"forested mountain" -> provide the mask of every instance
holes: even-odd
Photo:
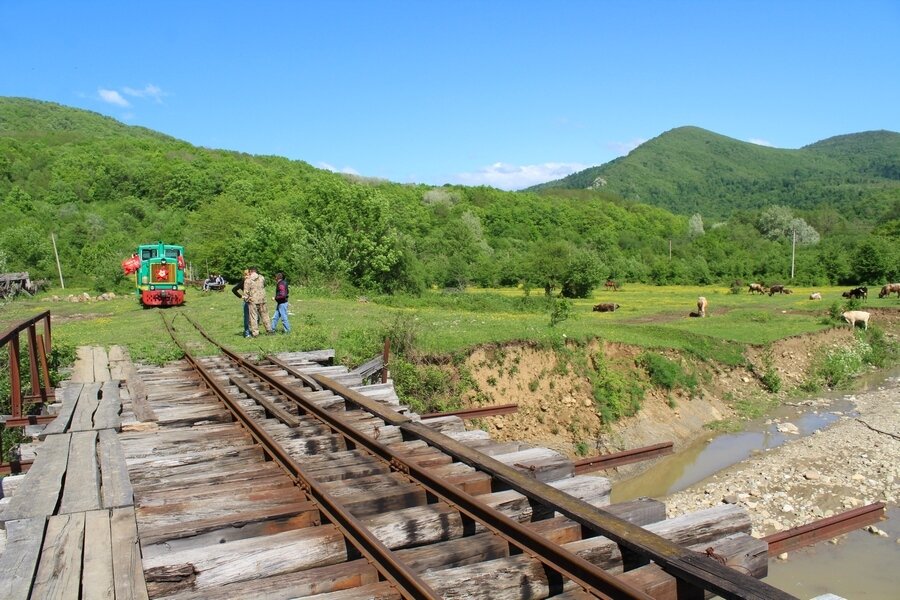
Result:
[[[860,218],[873,223],[882,219],[888,211],[895,210],[900,196],[900,133],[876,131],[833,137],[797,150],[778,149],[740,141],[694,127],[681,127],[667,132],[641,145],[627,155],[600,166],[589,168],[559,180],[536,186],[531,190],[574,189],[598,189],[685,215],[699,213],[706,218],[727,218],[737,210],[760,209],[773,203],[801,210],[831,208],[841,211],[852,211]]]
[[[704,225],[702,216],[682,216],[602,190],[545,190],[540,193],[506,192],[484,187],[404,185],[323,171],[301,161],[201,148],[143,128],[128,126],[95,113],[28,99],[0,98],[0,270],[30,270],[35,277],[56,278],[50,233],[55,234],[66,281],[103,289],[123,282],[119,263],[139,244],[157,240],[182,244],[199,277],[218,270],[233,280],[244,266],[255,263],[266,273],[283,270],[293,282],[344,285],[381,292],[418,291],[427,286],[506,285],[521,283],[580,296],[605,277],[657,283],[707,283],[746,279],[787,279],[789,246],[784,233],[799,222],[805,227],[798,255],[799,281],[868,281],[900,277],[896,238],[900,236],[900,213],[882,220],[876,235],[868,235],[870,226],[833,210],[793,212],[785,208],[738,212],[725,223]],[[837,141],[818,150],[824,162],[839,150]],[[888,173],[876,155],[865,168]]]

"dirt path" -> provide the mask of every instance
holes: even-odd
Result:
[[[856,414],[844,414],[831,426],[810,436],[792,441],[733,466],[688,489],[664,498],[671,516],[726,502],[744,505],[753,517],[754,535],[763,536],[878,501],[895,507],[900,503],[900,376],[888,380],[878,389],[850,396],[856,407]]]

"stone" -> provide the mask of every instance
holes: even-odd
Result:
[[[816,471],[811,470],[804,473],[803,477],[808,480],[817,480],[821,478],[820,474]]]
[[[795,424],[789,423],[779,423],[776,428],[779,432],[791,434],[799,434],[799,430]]]
[[[785,561],[788,559],[788,553],[786,552],[782,552],[784,553],[779,554],[777,558],[780,560]]]

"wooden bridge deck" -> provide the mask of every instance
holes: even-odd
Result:
[[[58,418],[43,430],[33,466],[0,512],[0,524],[6,533],[5,548],[0,545],[0,598],[179,598],[289,598],[309,596],[324,600],[398,597],[370,564],[356,556],[337,528],[323,521],[318,509],[288,475],[270,459],[183,362],[160,368],[135,368],[121,349],[81,349],[71,380],[59,391]],[[340,497],[373,534],[443,594],[453,596],[455,590],[482,585],[490,598],[514,598],[547,578],[542,568],[525,555],[509,556],[509,548],[486,532],[477,534],[453,509],[426,503],[424,491],[391,474],[383,463],[362,458],[357,450],[335,447],[327,428],[307,423],[295,414],[291,427],[268,418],[266,426],[333,495]],[[750,518],[734,505],[667,520],[663,503],[648,499],[609,506],[609,481],[596,476],[573,476],[574,464],[556,452],[516,442],[494,442],[482,431],[466,431],[458,417],[429,419],[423,423],[561,490],[681,544],[711,547],[740,567],[762,577],[766,567],[766,543],[749,537]],[[623,572],[623,557],[616,543],[602,537],[582,538],[582,526],[558,515],[536,515],[537,505],[514,490],[492,491],[488,476],[419,441],[404,441],[397,429],[363,411],[348,410],[341,415],[372,436],[557,543],[614,572]],[[328,353],[293,353],[278,357],[292,368],[321,373],[403,413],[391,384],[363,385],[357,373],[315,362],[328,360]],[[252,397],[261,388],[223,370],[220,375],[248,412],[263,418],[273,410]],[[626,574],[633,582],[649,585],[672,578],[649,565]],[[325,407],[340,401],[329,391],[309,392]],[[502,588],[497,569],[522,571]],[[577,591],[559,589],[556,597],[582,598]]]

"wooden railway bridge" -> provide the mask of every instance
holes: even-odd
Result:
[[[402,598],[664,598],[695,599],[713,592],[727,598],[793,598],[757,579],[766,575],[768,542],[751,537],[749,514],[731,504],[666,520],[664,504],[652,499],[609,505],[610,482],[602,477],[576,474],[576,465],[555,451],[514,442],[495,442],[483,430],[467,431],[458,416],[419,417],[400,404],[391,383],[364,384],[359,373],[332,364],[333,351],[283,353],[252,360],[223,349],[217,357],[195,358],[183,346],[185,358],[162,367],[133,365],[122,348],[80,348],[71,378],[56,390],[52,422],[32,425],[39,440],[25,446],[23,459],[34,457],[28,474],[3,480],[0,514],[0,598],[160,598],[181,599],[224,598],[346,600]],[[194,325],[180,319],[177,331],[167,322],[175,339],[195,334]]]

